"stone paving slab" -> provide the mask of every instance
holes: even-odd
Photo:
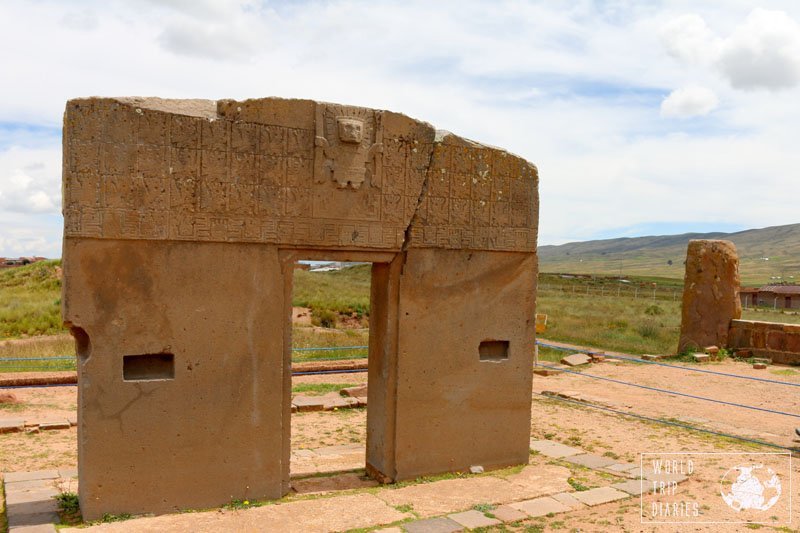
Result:
[[[19,432],[24,430],[25,422],[23,419],[0,419],[0,434],[5,433]]]
[[[23,490],[15,491],[6,484],[6,504],[10,509],[12,505],[19,504],[25,504],[54,498],[58,493],[55,487],[44,487],[37,489]]]
[[[525,513],[532,518],[546,515],[552,513],[559,513],[569,511],[569,507],[550,497],[542,497],[509,504],[510,507],[517,509]]]
[[[409,533],[453,533],[463,531],[464,528],[456,522],[448,518],[440,517],[442,518],[434,518],[416,521],[403,524],[404,529]]]
[[[54,524],[39,524],[41,525],[25,526],[21,526],[15,527],[9,530],[9,533],[56,533],[57,531]]]
[[[585,453],[583,451],[551,440],[538,440],[530,442],[530,448],[546,456],[554,458],[562,458],[581,454]]]
[[[7,515],[9,531],[11,532],[15,532],[15,528],[25,526],[52,525],[60,521],[58,514],[54,512],[46,512],[42,513],[22,514],[14,513],[10,513]]]
[[[415,512],[422,518],[426,518],[470,508],[478,504],[500,502],[506,501],[514,495],[514,487],[511,483],[493,476],[481,476],[477,477],[443,480],[430,483],[413,485],[397,489],[382,491],[375,495],[392,506],[407,505],[412,505]]]
[[[527,519],[527,514],[508,505],[500,505],[490,512],[503,522],[515,522],[521,520]]]
[[[502,522],[495,518],[491,518],[479,511],[473,510],[475,509],[448,515],[449,518],[468,529],[473,529],[483,527],[488,527],[499,524]]]
[[[296,407],[298,412],[320,411],[324,410],[324,401],[319,397],[297,396],[292,399],[292,405]]]
[[[585,507],[585,504],[576,498],[572,493],[567,492],[564,492],[553,495],[552,498],[573,510]]]
[[[589,506],[594,506],[615,501],[622,499],[628,498],[629,494],[610,487],[600,487],[584,491],[572,493],[574,497],[583,503]]]
[[[6,484],[21,481],[39,480],[48,479],[56,479],[60,476],[57,470],[41,470],[43,471],[20,472],[12,472],[4,474],[4,480]]]
[[[610,486],[613,488],[622,491],[634,496],[638,496],[647,491],[650,484],[646,481],[637,479],[638,480],[630,480],[625,482],[617,483]]]
[[[68,420],[65,419],[60,421],[43,421],[39,423],[40,430],[55,430],[70,429],[71,425]]]
[[[616,463],[618,464],[613,464],[607,467],[607,469],[613,471],[626,473],[631,471],[639,467],[638,465],[630,463]]]
[[[139,518],[129,521],[100,524],[86,528],[62,528],[59,533],[86,533],[97,530],[107,533],[128,533],[133,530],[137,531],[168,532],[203,531],[209,532],[224,531],[274,531],[284,533],[324,533],[379,526],[413,518],[412,514],[398,511],[371,494],[356,494],[296,501],[232,511],[226,510],[217,510]]]
[[[68,479],[71,478],[78,478],[78,470],[74,468],[59,468],[58,472],[60,478]]]
[[[578,465],[593,469],[601,469],[609,466],[615,463],[615,460],[610,458],[588,453],[582,453],[584,454],[570,456],[563,459],[566,461]]]

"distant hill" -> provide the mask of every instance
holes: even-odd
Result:
[[[614,275],[637,275],[682,278],[684,273],[684,262],[688,241],[692,239],[720,239],[731,240],[736,245],[740,258],[740,270],[744,284],[757,285],[776,280],[770,278],[780,276],[781,280],[800,282],[800,223],[731,233],[690,233],[675,235],[609,239],[570,243],[557,246],[539,246],[540,270],[544,272]]]

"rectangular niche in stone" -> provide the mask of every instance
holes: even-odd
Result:
[[[488,340],[480,343],[479,348],[480,361],[500,361],[508,359],[509,341]]]
[[[156,354],[124,355],[123,359],[123,380],[130,381],[167,380],[174,379],[174,355],[170,353],[158,353]]]

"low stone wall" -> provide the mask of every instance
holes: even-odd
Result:
[[[789,324],[742,320],[731,320],[728,338],[728,347],[734,349],[747,349],[752,351],[753,356],[769,358],[775,363],[790,364],[800,364],[800,324]]]

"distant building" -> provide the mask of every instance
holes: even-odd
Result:
[[[784,309],[800,309],[800,285],[785,285],[769,285],[759,288],[744,288],[740,289],[740,296],[743,307],[770,307]]]
[[[22,266],[45,260],[47,259],[43,257],[34,256],[30,257],[8,258],[0,257],[0,268],[9,268]]]

